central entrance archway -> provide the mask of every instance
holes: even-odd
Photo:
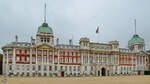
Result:
[[[64,77],[64,71],[61,72],[61,77]]]
[[[102,76],[106,76],[106,70],[107,69],[103,68],[101,70],[102,73],[101,74]]]

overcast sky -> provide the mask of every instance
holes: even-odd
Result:
[[[149,39],[150,33],[150,0],[0,0],[0,47],[1,47],[10,42],[15,41],[15,35],[18,35],[19,41],[25,41],[30,42],[30,37],[32,36],[35,38],[39,26],[43,23],[44,11],[44,4],[46,1],[47,5],[47,22],[52,29],[53,29],[54,33],[55,41],[59,36],[60,42],[60,43],[67,44],[68,44],[68,40],[72,38],[73,36],[73,40],[74,44],[78,44],[81,37],[86,37],[90,38],[90,41],[95,42],[97,42],[96,28],[100,25],[99,42],[103,43],[108,42],[114,40],[118,40],[121,48],[126,48],[128,43],[128,40],[130,40],[134,34],[134,20],[136,17],[137,23],[137,32],[140,36],[141,37],[145,39],[146,47],[146,49],[150,49],[150,37]],[[2,52],[1,49],[0,52]]]

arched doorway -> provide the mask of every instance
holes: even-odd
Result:
[[[98,71],[98,76],[100,76],[100,71]]]
[[[61,77],[64,77],[64,71],[61,72]]]
[[[103,68],[101,70],[102,73],[101,74],[102,76],[106,76],[106,70],[107,69]]]
[[[141,75],[140,71],[138,71],[138,75]]]

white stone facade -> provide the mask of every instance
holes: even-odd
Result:
[[[72,41],[70,40],[68,45],[59,43],[59,39],[58,38],[55,46],[54,43],[54,38],[52,30],[50,32],[44,31],[46,30],[41,30],[41,28],[49,28],[47,23],[44,23],[44,25],[40,27],[40,29],[37,34],[35,39],[34,40],[32,36],[31,38],[31,42],[18,42],[18,38],[16,35],[16,42],[12,42],[2,47],[3,53],[3,74],[5,75],[22,76],[48,76],[52,77],[59,76],[65,77],[64,76],[68,77],[73,76],[103,76],[124,75],[130,75],[143,74],[143,71],[148,69],[148,55],[145,54],[145,47],[144,43],[134,43],[131,41],[132,45],[129,46],[129,49],[125,49],[119,48],[119,42],[117,41],[111,41],[107,43],[96,43],[90,42],[89,38],[81,38],[79,42],[79,45],[73,45]],[[46,32],[46,33],[40,32],[42,31]]]

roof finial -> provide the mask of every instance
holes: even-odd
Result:
[[[46,4],[45,2],[45,6],[44,15],[44,23],[46,23]]]
[[[136,29],[136,19],[134,20],[135,30],[135,34],[137,34]]]

